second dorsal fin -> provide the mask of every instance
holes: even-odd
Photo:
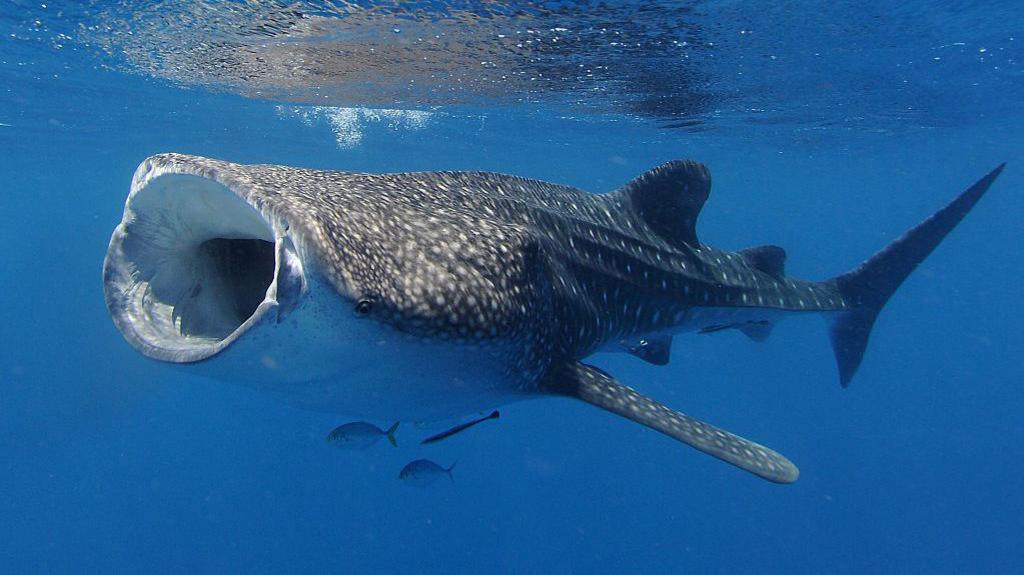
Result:
[[[753,267],[763,272],[776,277],[783,277],[785,274],[785,267],[786,253],[784,249],[778,246],[770,245],[763,245],[744,249],[739,252]]]
[[[657,167],[639,176],[613,193],[628,203],[639,217],[660,237],[672,244],[684,243],[691,246],[699,245],[695,228],[697,218],[710,192],[711,180],[710,173],[704,165],[698,162],[686,160],[676,160]]]

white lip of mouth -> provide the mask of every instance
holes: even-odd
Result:
[[[147,161],[137,170],[125,208],[123,220],[113,233],[104,263],[104,288],[106,303],[117,327],[132,346],[148,357],[176,363],[196,362],[218,354],[276,309],[278,318],[292,310],[305,289],[305,277],[288,232],[287,224],[267,215],[209,173],[199,175],[180,165],[168,167]]]

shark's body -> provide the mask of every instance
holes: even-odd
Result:
[[[657,364],[665,363],[673,334],[735,328],[760,341],[773,324],[790,314],[823,313],[829,315],[842,383],[846,386],[860,361],[874,317],[897,286],[974,205],[1000,171],[995,170],[945,208],[853,272],[821,283],[786,277],[782,248],[767,246],[726,253],[700,243],[695,222],[710,189],[709,172],[696,162],[671,162],[649,172],[606,195],[502,174],[471,172],[372,174],[316,171],[268,165],[249,166],[168,153],[145,160],[136,173],[122,223],[113,236],[104,272],[107,301],[116,324],[137,350],[160,360],[193,364],[212,376],[241,380],[318,409],[381,419],[434,419],[489,408],[514,399],[567,394],[642,423],[768,479],[785,483],[796,479],[797,468],[775,452],[671,410],[616,382],[609,374],[578,362],[599,350],[624,350]]]

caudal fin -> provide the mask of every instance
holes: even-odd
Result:
[[[396,431],[399,426],[400,422],[395,422],[386,432],[387,438],[393,447],[398,447],[397,441],[395,435]]]
[[[909,275],[939,244],[954,227],[965,217],[987,190],[1006,165],[1001,164],[947,205],[907,232],[853,270],[829,281],[853,307],[848,311],[834,316],[831,325],[831,339],[839,370],[841,386],[848,386],[862,360],[872,327],[879,312],[892,295]]]

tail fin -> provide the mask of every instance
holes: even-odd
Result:
[[[454,483],[454,480],[453,471],[457,463],[457,461],[453,462],[451,466],[445,469],[445,471],[448,475],[451,481]]]
[[[399,426],[400,422],[396,422],[386,431],[387,439],[391,443],[393,447],[398,447],[397,442],[395,435],[396,430]]]
[[[841,386],[848,386],[862,359],[872,327],[878,314],[891,296],[909,275],[939,244],[945,237],[967,214],[984,194],[1006,165],[1001,164],[947,205],[891,243],[852,271],[828,280],[854,308],[836,316],[831,323],[831,339],[839,370]]]

